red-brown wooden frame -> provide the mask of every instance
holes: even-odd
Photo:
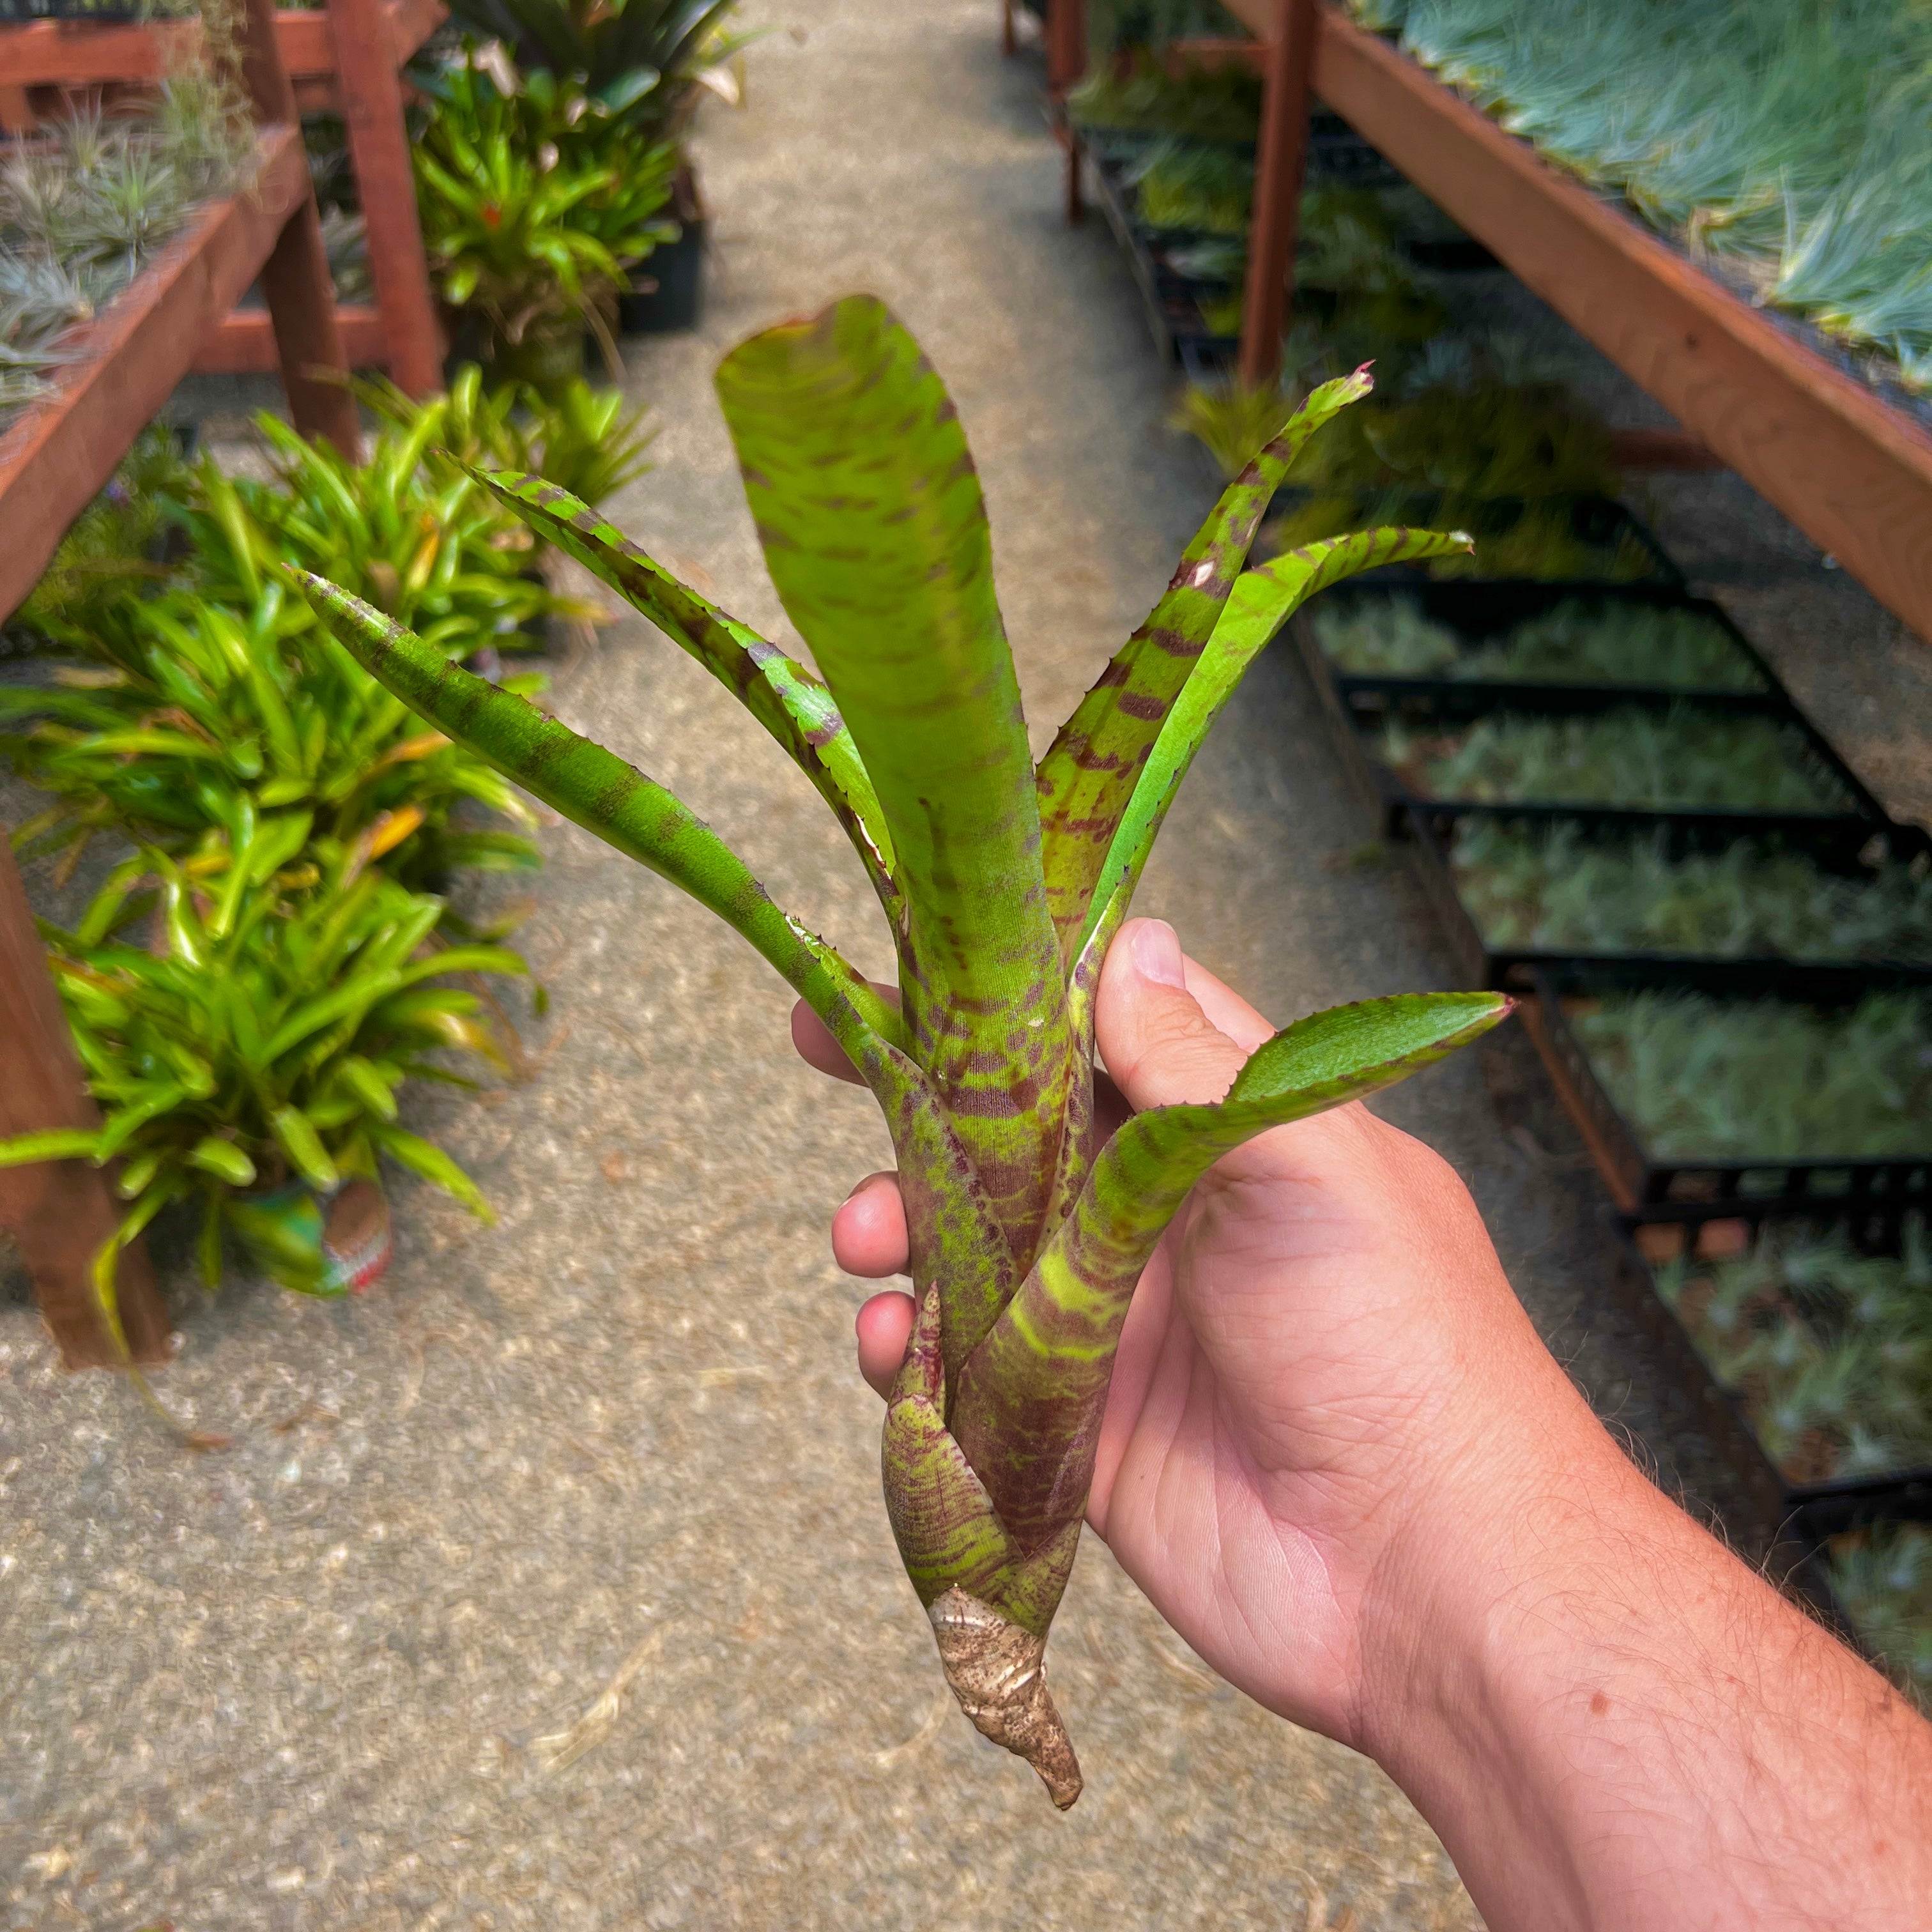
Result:
[[[1633,218],[1558,170],[1390,44],[1359,27],[1330,0],[1313,0],[1312,68],[1300,89],[1276,83],[1268,87],[1257,210],[1274,207],[1292,257],[1294,200],[1282,155],[1305,146],[1306,95],[1311,88],[1516,274],[1667,409],[1717,460],[1735,470],[1924,638],[1932,639],[1932,435],[1688,261]],[[1270,50],[1279,47],[1284,9],[1310,0],[1227,0],[1230,9]],[[1273,372],[1280,332],[1251,300],[1242,368],[1251,375]],[[1683,446],[1648,442],[1649,453],[1695,460]],[[1632,454],[1644,454],[1647,439],[1633,438]]]

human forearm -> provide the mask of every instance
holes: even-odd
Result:
[[[1383,1612],[1365,1686],[1364,1744],[1408,1792],[1445,1840],[1494,1932],[1516,1928],[1832,1926],[1888,1928],[1919,1925],[1932,1888],[1932,1731],[1895,1691],[1654,1490],[1604,1438],[1577,1431],[1542,1445],[1542,1468],[1490,1503],[1492,1534],[1458,1558],[1414,1564],[1405,1611]]]

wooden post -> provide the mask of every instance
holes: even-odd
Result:
[[[1016,56],[1018,50],[1014,10],[1019,0],[1002,0],[1001,49],[1004,56],[1010,58]]]
[[[396,60],[382,0],[328,0],[346,132],[364,217],[367,250],[392,379],[407,393],[419,398],[442,388],[443,343],[434,305],[420,227]]]
[[[1049,92],[1056,100],[1079,82],[1084,73],[1086,64],[1084,0],[1047,0],[1046,26],[1047,80]]]
[[[1318,23],[1316,0],[1282,0],[1276,38],[1268,45],[1238,371],[1243,383],[1256,386],[1273,380],[1279,371],[1281,338],[1292,305],[1293,264],[1308,134],[1309,101]]]
[[[118,1366],[121,1360],[95,1301],[92,1272],[95,1256],[118,1226],[121,1215],[105,1173],[84,1160],[71,1159],[0,1168],[0,1222],[13,1232],[23,1252],[43,1317],[68,1368]],[[4,830],[0,827],[0,1138],[47,1130],[98,1128],[100,1118],[84,1084],[62,1004],[52,982]],[[143,1364],[167,1361],[169,1323],[143,1245],[137,1241],[122,1252],[118,1268],[118,1306],[132,1354]]]
[[[341,381],[316,380],[308,372],[320,369],[345,378],[347,374],[315,199],[312,190],[296,205],[260,272],[260,281],[275,330],[283,382],[296,427],[304,436],[326,438],[352,461],[359,455],[359,424],[354,400]],[[299,121],[293,90],[282,62],[277,38],[274,0],[247,0],[242,56],[242,80],[260,122],[296,127]]]

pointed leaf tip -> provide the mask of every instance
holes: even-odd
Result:
[[[1356,1082],[1372,1069],[1413,1070],[1441,1058],[1499,1023],[1515,1006],[1513,998],[1496,992],[1396,995],[1330,1009],[1297,1022],[1260,1047],[1239,1072],[1227,1097],[1228,1103],[1263,1101],[1345,1081]]]

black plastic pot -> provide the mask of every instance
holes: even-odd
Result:
[[[594,338],[580,320],[573,317],[548,327],[533,327],[514,345],[502,338],[480,313],[466,310],[450,318],[450,348],[443,364],[447,380],[464,364],[480,364],[489,380],[526,380],[541,390],[549,391],[589,372],[592,368]],[[600,370],[603,365],[599,356],[593,365]]]
[[[660,333],[694,328],[700,319],[707,222],[702,216],[683,222],[677,241],[657,247],[640,267],[631,288],[620,293],[617,300],[618,332],[626,335]]]
[[[1792,1482],[1780,1472],[1757,1438],[1741,1400],[1717,1382],[1681,1318],[1657,1292],[1650,1268],[1628,1226],[1614,1227],[1616,1291],[1625,1311],[1652,1342],[1670,1382],[1687,1399],[1720,1461],[1735,1475],[1773,1544],[1807,1543],[1879,1520],[1932,1520],[1932,1467],[1904,1469],[1874,1476],[1808,1483]],[[1860,1244],[1874,1252],[1898,1252],[1900,1223],[1895,1217],[1843,1222]],[[1732,1218],[1730,1212],[1706,1210],[1702,1220]],[[1686,1229],[1686,1243],[1694,1244],[1700,1222]],[[1830,1222],[1831,1217],[1807,1216],[1812,1222]]]
[[[1568,1019],[1568,1002],[1629,987],[1575,965],[1534,970],[1534,1006],[1525,1009],[1525,1022],[1560,1100],[1575,1122],[1620,1210],[1635,1222],[1696,1222],[1722,1216],[1760,1218],[1777,1213],[1892,1221],[1908,1211],[1932,1211],[1932,1120],[1925,1123],[1925,1148],[1918,1154],[1844,1157],[1825,1148],[1802,1159],[1775,1155],[1733,1159],[1666,1157],[1652,1149],[1614,1103]],[[1869,987],[1852,987],[1823,1005],[1848,1004]]]

